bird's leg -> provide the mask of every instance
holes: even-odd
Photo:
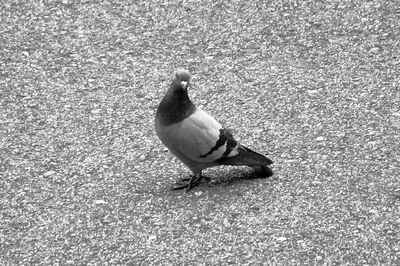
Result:
[[[200,171],[189,177],[185,177],[180,179],[172,188],[172,189],[176,190],[186,188],[186,192],[190,191],[191,189],[199,184],[202,178],[201,171]]]
[[[191,189],[199,184],[202,178],[201,171],[198,172],[194,175],[192,175],[191,179],[190,179],[187,187],[186,188],[186,192],[189,192]]]
[[[179,182],[189,182],[193,177],[193,175],[188,176],[190,177],[184,177],[180,178]],[[208,181],[211,181],[212,178],[207,176],[201,175],[201,179],[203,180],[204,179]]]

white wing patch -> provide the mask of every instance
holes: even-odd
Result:
[[[229,154],[225,156],[227,157],[233,157],[238,155],[239,154],[238,145],[238,144],[229,152]],[[226,147],[226,144],[225,145]]]

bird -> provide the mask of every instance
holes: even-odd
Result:
[[[263,177],[269,177],[273,175],[272,169],[267,166],[273,164],[271,159],[244,146],[235,140],[230,130],[226,129],[209,114],[196,106],[189,97],[188,90],[191,84],[191,75],[188,70],[182,68],[176,70],[173,80],[169,88],[159,104],[156,112],[154,124],[156,133],[161,141],[169,150],[169,151],[191,170],[192,174],[189,178],[184,178],[172,189],[177,189],[186,188],[187,192],[199,184],[203,177],[202,170],[211,167],[223,165],[246,166],[252,167],[258,176]]]

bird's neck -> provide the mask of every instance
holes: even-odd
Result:
[[[159,116],[161,123],[165,125],[170,125],[182,121],[195,112],[196,108],[193,102],[189,98],[187,92],[177,94],[172,94],[167,93],[162,100],[158,108],[157,112],[157,116]]]

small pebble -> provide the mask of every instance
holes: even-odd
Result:
[[[318,90],[308,90],[307,93],[313,95],[311,94],[315,94],[319,92]]]
[[[50,176],[56,173],[57,172],[51,171],[48,171],[42,175],[46,177],[49,176]]]
[[[106,204],[107,202],[103,200],[99,199],[101,200],[94,200],[94,202],[96,205],[101,204]]]
[[[101,109],[94,109],[92,110],[91,111],[92,114],[97,114],[101,112]]]
[[[379,51],[379,48],[375,47],[373,48],[372,49],[371,47],[370,52],[375,53]]]

